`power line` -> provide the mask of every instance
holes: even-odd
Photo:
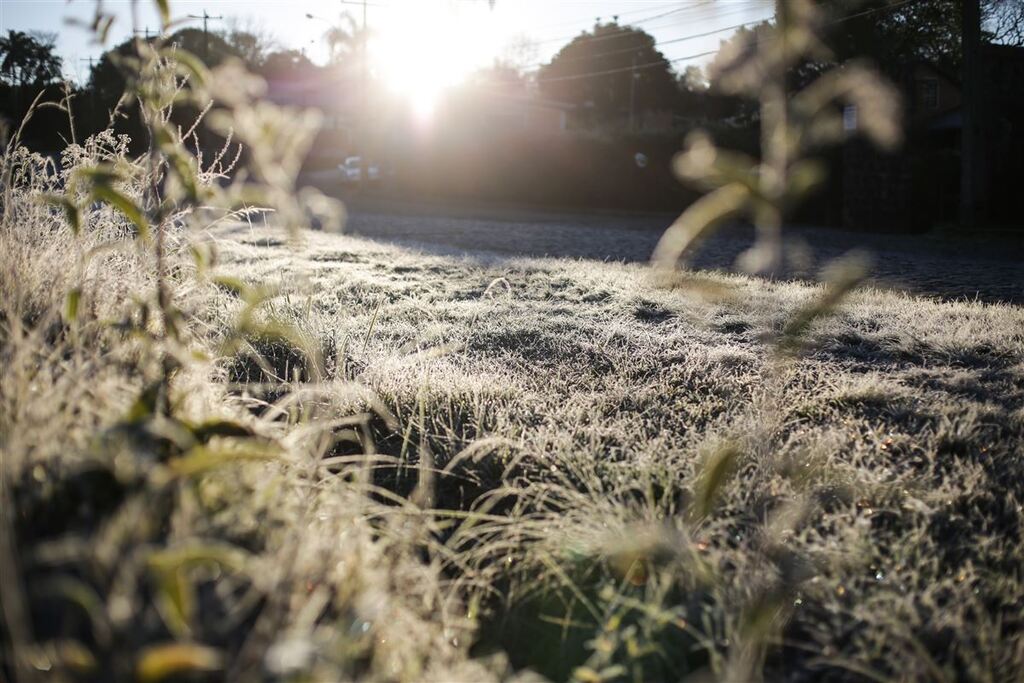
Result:
[[[716,54],[719,50],[717,49],[670,59],[665,59],[627,67],[623,67],[557,77],[542,78],[538,77],[536,82],[555,82],[575,80],[597,76],[607,75],[657,67],[691,60]],[[857,18],[885,11],[891,11],[923,0],[903,0],[883,7],[867,10],[826,23],[825,27],[835,25]],[[773,41],[775,37],[754,41],[751,46],[757,46]]]
[[[590,17],[575,20],[556,23],[544,26],[541,28],[553,28],[572,25],[578,25],[584,22],[589,21]],[[635,14],[644,13],[652,10],[653,8],[646,7],[638,9],[621,12],[613,16],[619,17],[630,16]],[[694,4],[706,4],[709,0],[700,0],[702,1]]]
[[[762,19],[713,30],[697,34],[689,35],[678,38],[654,42],[654,47],[677,43],[742,27],[759,24],[771,17],[767,17]],[[613,35],[597,36],[577,35],[569,39],[570,43],[575,42],[583,42],[590,43],[631,36],[636,34],[625,31]],[[587,56],[564,58],[573,61],[598,57],[608,54],[631,52],[636,47],[628,47],[623,49],[605,51],[591,56]],[[727,12],[725,16],[748,11],[758,4],[762,4],[764,0],[744,0],[745,8],[732,8],[739,11]],[[544,66],[552,60],[530,63],[523,66],[524,70],[534,69]],[[696,4],[690,7],[677,9],[676,11],[696,9]],[[645,18],[650,20],[668,13]],[[707,2],[702,2],[701,5],[707,5]],[[626,24],[627,28],[633,24]],[[724,16],[719,14],[718,18]]]
[[[863,16],[865,16],[884,11],[890,11],[905,5],[911,4],[920,1],[918,0],[902,0],[901,2],[897,2],[886,6],[859,12],[825,24],[828,26],[845,22]]]
[[[661,12],[651,16],[631,21],[628,25],[636,25],[641,24],[685,11],[694,9],[695,6],[677,8],[666,12]],[[572,40],[580,37],[580,33],[568,36],[562,36],[533,42],[538,45]],[[591,36],[586,38],[588,42],[597,42],[622,37],[619,35],[611,36]]]
[[[652,47],[656,48],[671,44],[675,44],[745,27],[757,25],[764,23],[767,19],[761,19],[719,28],[703,32],[657,42],[653,43]],[[593,55],[563,58],[561,61],[579,61],[596,58],[633,51],[640,48],[634,47],[629,47],[601,52]],[[524,67],[526,69],[540,67],[545,65],[549,62],[538,62]],[[623,34],[626,35],[636,35],[634,34]]]

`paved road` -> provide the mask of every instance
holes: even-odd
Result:
[[[661,234],[674,218],[670,215],[615,216],[465,207],[441,207],[427,204],[370,202],[349,202],[349,231],[362,236],[416,245],[427,249],[485,251],[511,255],[548,256],[634,262],[648,259]],[[863,249],[873,256],[873,282],[880,285],[943,298],[964,298],[1024,304],[1024,236],[985,242],[932,236],[866,234],[832,229],[798,227],[787,231],[787,243],[811,253],[810,267],[789,272],[788,276],[813,278],[822,264],[853,249]],[[750,246],[753,234],[750,229],[737,226],[716,234],[702,246],[690,264],[699,268],[731,269],[738,254]]]

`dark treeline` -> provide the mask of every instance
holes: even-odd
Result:
[[[368,97],[361,96],[359,48],[363,37],[355,23],[345,16],[323,35],[331,50],[328,65],[315,65],[299,51],[279,48],[260,31],[238,29],[207,33],[190,27],[176,32],[168,40],[213,66],[236,57],[271,83],[269,97],[275,98],[275,84],[312,83],[304,99],[291,94],[283,103],[324,108],[327,126],[309,162],[309,170],[333,168],[350,154],[361,154],[388,166],[391,190],[439,199],[468,199],[640,209],[676,209],[696,196],[674,179],[670,162],[690,130],[708,129],[720,145],[757,155],[760,136],[757,105],[725,94],[719,84],[728,56],[762,39],[769,23],[743,27],[727,38],[706,68],[669,63],[653,36],[638,28],[614,22],[599,24],[568,41],[550,61],[537,65],[499,63],[478,73],[438,109],[429,137],[395,112],[398,108],[370,78]],[[959,113],[962,0],[914,0],[897,4],[882,0],[830,0],[826,40],[830,51],[791,70],[789,82],[795,92],[825,69],[851,59],[869,59],[892,80],[904,98],[905,142],[903,149],[887,159],[856,146],[830,152],[830,183],[798,218],[809,222],[923,229],[954,219],[959,167]],[[120,100],[125,86],[118,62],[137,50],[135,39],[118,44],[91,66],[87,81],[76,86],[63,83],[53,35],[12,31],[0,39],[0,114],[9,127],[21,121],[34,100],[62,103],[66,111],[51,107],[37,111],[21,135],[28,147],[49,154],[108,127],[131,138],[133,152],[146,147],[136,109]],[[1012,47],[1024,44],[1024,0],[989,0],[981,5],[984,41]],[[1017,101],[1008,95],[990,107],[992,143],[1013,151],[1023,139]],[[992,178],[1010,177],[1022,169],[1003,167],[1021,155],[992,155]],[[857,214],[858,192],[875,198],[871,215]],[[180,124],[189,125],[197,112],[182,109],[174,114]],[[195,142],[212,148],[222,141],[202,132]],[[1005,63],[1024,63],[1018,52],[1000,53]],[[1009,80],[993,90],[1012,92]],[[944,201],[918,201],[931,195]]]

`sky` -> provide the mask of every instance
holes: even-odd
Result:
[[[493,7],[485,0],[368,0],[367,21],[376,41],[371,49],[377,72],[398,87],[413,87],[429,73],[451,84],[500,58],[515,57],[520,66],[534,66],[549,59],[573,36],[592,27],[597,18],[607,22],[617,15],[620,24],[631,24],[654,35],[663,54],[681,71],[689,64],[706,64],[710,56],[689,57],[714,50],[733,29],[698,37],[691,36],[770,17],[775,0],[495,0]],[[323,31],[346,10],[359,22],[362,17],[362,3],[328,0],[171,0],[172,16],[179,18],[207,13],[224,18],[210,22],[210,30],[222,30],[237,21],[242,26],[256,26],[271,34],[281,47],[300,49],[316,62],[325,61],[328,51],[322,39]],[[64,61],[65,77],[80,82],[88,78],[89,60],[103,53],[102,46],[92,44],[86,29],[67,24],[67,19],[90,20],[95,6],[92,0],[0,0],[0,30],[35,30],[59,33],[57,49]],[[132,0],[104,0],[104,10],[117,16],[109,37],[113,45],[133,34]],[[159,25],[153,0],[138,0],[134,28],[156,30]],[[202,21],[192,19],[187,24],[201,29]],[[524,42],[531,47],[517,50]]]

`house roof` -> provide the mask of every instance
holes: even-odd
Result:
[[[497,100],[529,107],[561,110],[562,111],[571,111],[575,109],[576,105],[569,103],[551,99],[542,98],[526,94],[492,93],[488,93],[493,100]]]

